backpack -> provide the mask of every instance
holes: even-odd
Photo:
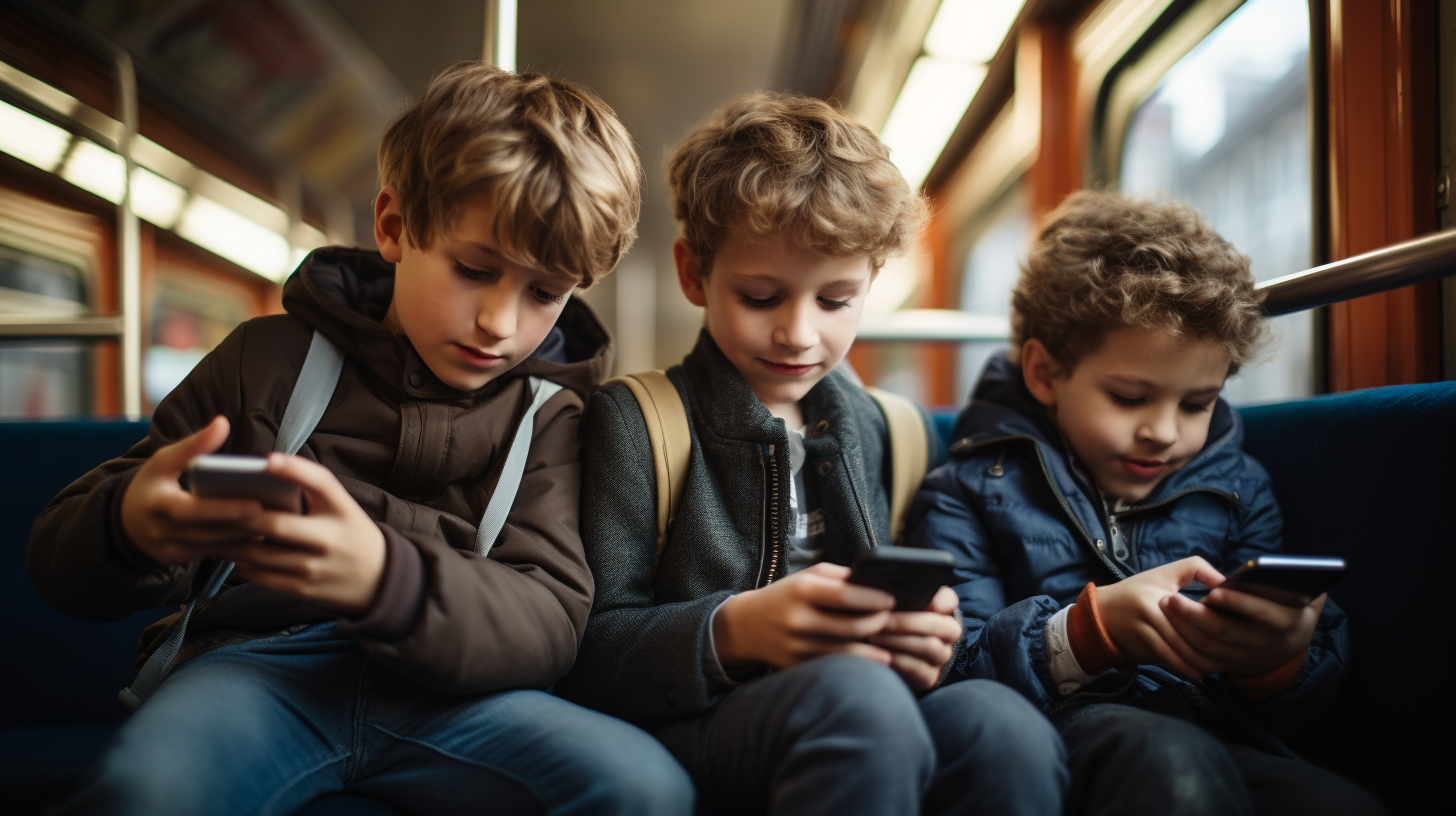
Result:
[[[300,450],[324,414],[343,369],[345,354],[331,341],[315,330],[306,356],[281,420],[274,451],[293,455]],[[534,398],[516,429],[500,476],[477,529],[476,552],[483,557],[487,556],[501,532],[518,490],[523,475],[536,413],[545,402],[562,388],[559,384],[531,376],[528,381]],[[190,619],[199,603],[207,603],[220,589],[235,565],[230,560],[217,565],[201,591],[185,607],[182,617],[166,640],[150,655],[130,686],[121,690],[117,698],[129,709],[136,709],[150,697],[165,678],[183,642]]]
[[[633,394],[643,415],[653,456],[656,491],[656,542],[654,573],[666,547],[668,533],[680,505],[692,447],[685,408],[677,389],[662,370],[651,370],[614,378],[603,384],[622,383]],[[889,431],[891,463],[891,538],[897,545],[902,541],[909,505],[928,468],[928,437],[919,410],[912,401],[877,388],[865,388],[881,409]]]

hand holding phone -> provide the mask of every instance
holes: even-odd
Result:
[[[1263,555],[1248,560],[1226,579],[1222,587],[1270,600],[1292,608],[1301,608],[1310,604],[1315,598],[1329,590],[1348,570],[1343,558],[1282,555]]]
[[[890,593],[896,600],[895,611],[924,611],[940,587],[950,585],[953,579],[954,557],[949,553],[938,550],[901,547],[882,547],[862,553],[855,561],[848,582],[877,588]]]
[[[187,475],[190,490],[195,496],[213,498],[253,498],[270,510],[297,513],[302,511],[302,493],[299,485],[269,473],[267,457],[223,454],[206,454],[194,457],[188,464]]]
[[[154,451],[135,473],[121,498],[122,527],[129,542],[145,555],[162,564],[182,564],[225,553],[233,546],[257,537],[243,525],[263,510],[256,501],[236,498],[203,498],[182,489],[179,481],[193,457],[217,451],[229,437],[229,422],[219,415],[197,432]]]
[[[1286,663],[1308,647],[1325,601],[1323,593],[1346,571],[1342,559],[1292,556],[1261,556],[1251,560],[1212,588],[1199,604],[1175,593],[1164,598],[1161,606],[1175,630],[1197,651],[1205,672],[1228,672],[1252,678]]]

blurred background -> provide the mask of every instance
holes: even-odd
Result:
[[[1040,217],[1071,191],[1090,185],[1191,201],[1252,260],[1255,276],[1264,281],[1406,236],[1382,235],[1363,248],[1339,228],[1367,198],[1344,194],[1329,129],[1384,116],[1328,82],[1334,43],[1353,12],[1323,0],[507,0],[0,0],[0,417],[145,414],[239,321],[279,309],[279,285],[308,250],[324,244],[371,244],[370,203],[376,191],[375,150],[384,125],[452,61],[483,58],[512,69],[538,71],[590,87],[618,112],[638,143],[648,180],[639,241],[614,274],[584,294],[616,333],[618,372],[670,366],[691,349],[701,317],[678,293],[669,249],[676,234],[663,186],[663,158],[690,127],[731,95],[759,89],[785,89],[833,100],[881,134],[906,177],[931,197],[936,215],[919,247],[881,272],[850,361],[863,378],[936,407],[964,403],[987,356],[1004,343],[1009,292]],[[1232,379],[1227,395],[1238,403],[1288,399],[1325,390],[1441,377],[1440,310],[1452,311],[1452,294],[1429,287],[1409,315],[1390,305],[1379,320],[1343,305],[1276,318],[1282,340],[1271,360]],[[1411,73],[1414,91],[1435,94],[1436,21],[1435,4],[1369,0],[1377,18],[1429,37],[1430,70]],[[1437,127],[1405,137],[1413,173],[1435,173]],[[1425,65],[1420,37],[1406,55],[1408,72]],[[1386,344],[1360,368],[1372,331]],[[1385,6],[1407,10],[1405,18],[1380,17]]]

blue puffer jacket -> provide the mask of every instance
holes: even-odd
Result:
[[[998,356],[991,361],[970,403],[957,420],[950,462],[931,472],[913,504],[911,545],[943,549],[956,555],[956,586],[967,631],[955,657],[952,678],[992,678],[1011,685],[1046,710],[1109,697],[1188,718],[1231,720],[1245,738],[1250,730],[1297,744],[1312,736],[1334,698],[1349,656],[1346,616],[1331,601],[1326,604],[1301,671],[1291,688],[1264,702],[1245,702],[1217,675],[1192,684],[1157,666],[1140,666],[1135,682],[1104,680],[1064,700],[1051,680],[1043,629],[1051,616],[1074,599],[1088,581],[1099,585],[1197,554],[1226,574],[1249,557],[1280,550],[1281,518],[1264,468],[1241,450],[1242,428],[1239,416],[1221,399],[1216,402],[1206,447],[1142,501],[1109,518],[1095,492],[1073,469],[1056,427],[1025,387],[1019,368]]]

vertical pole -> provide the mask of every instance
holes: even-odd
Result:
[[[483,62],[495,64],[497,39],[496,32],[498,28],[497,11],[497,0],[484,0],[484,20],[481,58]]]
[[[516,63],[517,22],[518,0],[485,0],[485,18],[482,56],[482,60],[495,65],[505,70],[514,72],[517,68]]]
[[[117,264],[119,273],[122,332],[122,411],[128,419],[136,420],[142,418],[142,383],[140,245],[138,221],[132,206],[132,177],[135,166],[131,151],[132,140],[137,130],[137,93],[134,67],[128,52],[117,46],[114,51],[114,63],[117,76],[117,106],[123,128],[116,147],[124,162],[124,180],[121,200],[117,207]]]

